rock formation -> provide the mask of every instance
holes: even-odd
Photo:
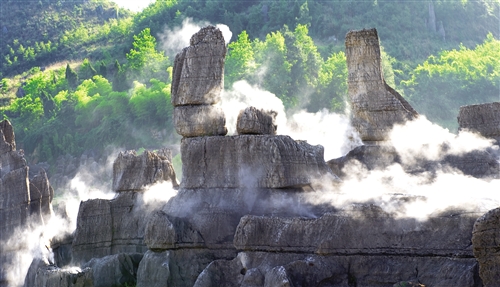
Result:
[[[225,116],[221,109],[213,106],[220,101],[220,96],[223,86],[224,64],[226,53],[226,48],[224,39],[221,31],[217,28],[213,26],[207,26],[191,37],[190,46],[183,49],[175,58],[171,91],[172,96],[171,101],[174,108],[174,125],[177,133],[185,137],[207,136],[214,135],[224,135],[228,132],[225,126]]]
[[[500,208],[496,208],[488,212],[476,220],[473,230],[472,242],[474,255],[477,259],[479,263],[479,274],[485,287],[490,287],[497,286],[500,281]]]
[[[181,187],[186,188],[246,188],[250,187],[271,188],[290,188],[310,185],[314,178],[319,178],[328,174],[333,176],[324,161],[322,146],[313,146],[303,142],[297,142],[287,136],[253,135],[241,135],[228,137],[208,137],[184,138],[181,142],[181,152],[183,164],[183,177]]]
[[[385,83],[381,66],[381,61],[379,41],[376,29],[367,29],[369,30],[351,31],[347,33],[345,42],[348,73],[348,89],[352,113],[352,124],[360,134],[361,139],[365,142],[374,142],[387,140],[387,133],[392,129],[393,125],[414,119],[418,116],[417,112],[393,89]]]
[[[16,233],[29,228],[44,224],[44,220],[48,220],[51,215],[51,203],[53,195],[53,191],[48,182],[45,171],[41,170],[39,175],[30,181],[28,175],[28,168],[22,152],[16,151],[15,137],[13,128],[9,121],[5,120],[0,123],[0,242],[2,243],[0,247],[0,286],[6,286],[8,284],[4,268],[9,264],[19,249],[26,248],[26,243],[24,238],[17,238]]]
[[[141,156],[132,151],[119,154],[113,165],[113,190],[119,193],[113,200],[93,199],[81,203],[78,215],[77,226],[72,244],[72,250],[73,262],[80,263],[86,262],[92,259],[120,253],[143,253],[147,250],[143,240],[148,211],[137,205],[142,196],[142,192],[147,186],[169,180],[174,188],[178,186],[172,164],[170,151],[160,150],[157,154],[146,150]]]
[[[154,183],[159,183],[163,181],[171,181],[175,187],[177,187],[177,183],[173,167],[171,163],[172,159],[170,150],[164,150],[157,154],[152,152],[146,151],[138,156],[135,151],[120,152],[113,165],[113,183],[112,187],[115,192],[141,190]],[[160,155],[161,152],[165,153],[166,156]]]
[[[253,107],[249,107],[244,110],[240,111],[237,120],[237,131],[239,135],[246,134],[263,134],[274,135],[276,134],[277,126],[275,122],[277,113],[273,111],[267,111]]]
[[[464,106],[460,107],[458,118],[459,126],[461,130],[468,130],[477,132],[485,137],[495,139],[496,143],[500,145],[500,102],[494,102],[492,103]]]
[[[471,287],[492,286],[499,281],[497,257],[500,211],[494,210],[475,221],[484,211],[448,210],[432,214],[425,220],[399,216],[381,206],[388,203],[394,211],[405,207],[407,203],[417,201],[425,202],[426,198],[402,193],[388,193],[389,201],[383,203],[352,200],[349,204],[336,206],[334,202],[316,202],[321,194],[315,187],[338,192],[338,179],[335,174],[346,175],[349,162],[356,160],[368,170],[384,169],[397,162],[409,173],[431,173],[444,165],[460,168],[465,174],[491,179],[499,163],[486,151],[478,151],[455,158],[447,157],[439,162],[420,161],[413,166],[405,166],[396,150],[386,144],[364,145],[353,150],[343,157],[326,163],[323,157],[323,147],[310,145],[283,135],[276,135],[275,113],[249,108],[241,112],[238,121],[238,136],[225,136],[224,115],[213,105],[218,102],[223,83],[223,67],[226,50],[220,30],[208,26],[192,36],[190,46],[177,55],[173,74],[172,99],[176,129],[182,135],[181,146],[183,177],[176,196],[160,207],[142,210],[137,204],[146,186],[162,180],[176,183],[168,151],[146,152],[139,156],[132,152],[121,153],[115,162],[113,170],[113,189],[118,194],[113,200],[93,199],[81,203],[71,251],[56,256],[56,262],[68,261],[66,254],[72,254],[72,262],[82,268],[76,271],[61,269],[34,260],[27,277],[25,286],[107,286],[136,283],[140,287],[177,287],[238,286],[242,287],[301,286],[363,287],[392,286],[456,286]],[[385,84],[380,67],[380,52],[375,29],[349,32],[346,41],[349,71],[349,91],[353,108],[353,122],[366,143],[385,141],[392,125],[416,118],[417,114],[397,93]],[[2,181],[7,183],[7,178],[19,170],[27,174],[14,156],[0,156]],[[48,185],[42,172],[32,184],[42,190]]]

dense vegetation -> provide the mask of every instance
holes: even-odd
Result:
[[[228,90],[234,82],[242,79],[278,95],[289,111],[304,109],[314,112],[324,108],[341,113],[345,111],[347,69],[343,49],[343,37],[348,30],[376,26],[384,48],[382,53],[384,74],[388,83],[399,91],[423,114],[444,126],[456,130],[456,116],[460,105],[498,100],[500,75],[500,43],[498,37],[499,2],[465,1],[404,2],[384,1],[210,1],[158,0],[142,12],[135,14],[121,10],[106,0],[84,1],[41,1],[27,8],[19,3],[1,0],[2,41],[0,45],[2,81],[0,87],[3,116],[13,122],[19,144],[31,161],[52,161],[64,154],[79,155],[86,151],[102,152],[109,145],[125,148],[156,148],[179,139],[172,127],[170,97],[172,62],[160,49],[160,40],[165,28],[180,25],[187,18],[227,24],[234,33],[226,61],[225,86]]]

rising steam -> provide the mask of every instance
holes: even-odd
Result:
[[[192,35],[196,33],[203,27],[210,25],[210,23],[205,21],[198,22],[194,22],[191,18],[187,18],[183,20],[183,21],[181,26],[170,28],[167,27],[159,36],[160,41],[160,45],[167,55],[172,58],[180,51],[184,48],[189,46]],[[227,25],[221,24],[217,24],[216,27],[220,29],[224,37],[227,46],[230,41],[232,37],[232,33]]]

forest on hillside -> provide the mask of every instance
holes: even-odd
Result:
[[[2,115],[13,123],[19,145],[32,162],[46,161],[52,162],[62,155],[78,155],[90,151],[100,154],[109,146],[131,149],[147,148],[154,149],[179,140],[173,128],[170,89],[173,58],[163,50],[166,32],[190,23],[227,24],[233,33],[225,66],[225,88],[229,90],[234,82],[241,80],[273,93],[282,100],[288,112],[304,109],[313,113],[325,108],[332,112],[346,113],[347,71],[344,50],[344,35],[348,30],[377,27],[383,48],[382,58],[385,80],[403,95],[419,112],[438,124],[455,131],[459,106],[499,100],[500,80],[499,1],[352,1],[284,0],[268,1],[158,0],[140,13],[131,13],[106,0],[82,1],[38,1],[29,6],[13,1],[1,0],[0,7],[2,40],[0,44],[0,99]]]

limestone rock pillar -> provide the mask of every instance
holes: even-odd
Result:
[[[360,135],[361,139],[365,142],[375,142],[387,140],[388,133],[395,124],[403,123],[416,118],[419,114],[397,92],[386,84],[382,73],[379,39],[375,28],[356,31],[351,31],[347,33],[345,42],[348,72],[348,89],[352,112],[352,123]]]
[[[220,101],[220,94],[223,88],[224,74],[224,64],[226,53],[226,48],[224,39],[221,31],[217,28],[213,26],[207,26],[192,36],[189,47],[184,48],[175,58],[171,91],[171,101],[174,108],[174,125],[177,133],[184,137],[211,136],[225,135],[227,132],[225,125],[225,117],[223,112],[220,108],[213,106]]]

